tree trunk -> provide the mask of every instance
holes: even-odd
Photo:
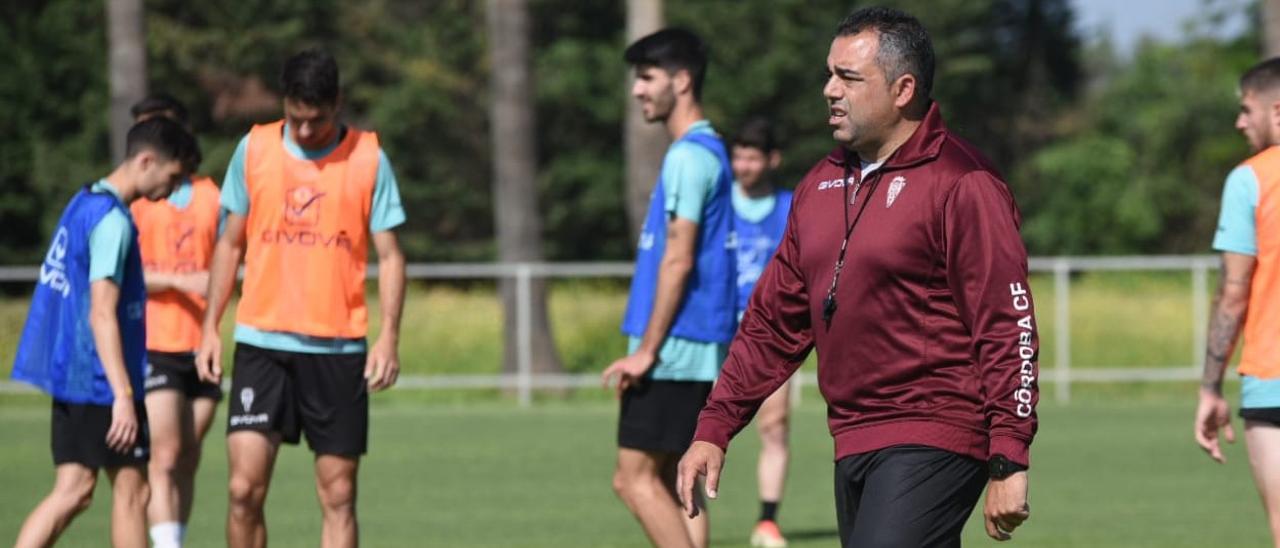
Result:
[[[1269,58],[1280,56],[1280,0],[1263,0],[1261,3],[1263,31],[1263,58]]]
[[[130,107],[147,95],[146,36],[145,32],[143,0],[107,0],[108,41],[109,53],[108,63],[110,94],[110,138],[113,162],[119,163],[124,157],[126,135],[133,122]]]
[[[661,168],[661,162],[670,141],[663,124],[649,123],[643,119],[639,105],[630,95],[632,75],[629,68],[626,80],[627,106],[624,134],[626,173],[626,205],[633,243],[637,241],[644,221],[651,193]],[[626,39],[629,44],[642,37],[658,30],[663,26],[663,0],[627,0]]]
[[[529,36],[529,20],[526,0],[487,0],[486,11],[491,61],[490,136],[493,164],[493,196],[499,260],[506,263],[535,262],[543,260],[536,174],[536,150]],[[531,285],[529,304],[532,368],[536,373],[561,372],[562,368],[554,342],[548,317],[546,283],[536,278]],[[504,313],[504,372],[517,372],[519,352],[517,334],[519,308],[516,279],[504,278],[499,283]]]

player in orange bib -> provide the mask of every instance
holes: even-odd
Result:
[[[1218,288],[1208,330],[1194,434],[1197,442],[1215,461],[1225,462],[1219,436],[1232,443],[1235,439],[1228,403],[1223,393],[1223,375],[1238,342],[1243,342],[1238,370],[1241,377],[1240,417],[1244,420],[1244,436],[1256,486],[1262,499],[1275,546],[1280,547],[1280,336],[1280,210],[1280,56],[1256,64],[1241,77],[1238,90],[1240,107],[1235,126],[1245,137],[1254,155],[1231,171],[1224,184],[1218,226],[1211,245],[1222,254]]]
[[[234,367],[228,411],[229,499],[227,538],[229,547],[265,546],[267,535],[263,507],[280,443],[296,444],[304,433],[315,456],[314,471],[323,520],[322,547],[357,546],[356,498],[358,462],[368,446],[368,393],[393,385],[399,372],[397,345],[405,282],[404,261],[393,229],[406,220],[391,167],[375,134],[338,123],[340,101],[338,67],[332,55],[316,48],[295,55],[285,62],[282,78],[284,120],[253,127],[234,152],[222,187],[221,203],[228,215],[210,267],[209,303],[197,365],[202,377],[213,382],[221,378],[221,345],[216,332],[235,281],[236,270],[243,257],[244,279],[236,316]],[[368,314],[365,302],[366,264],[370,242],[378,256],[382,331],[371,348],[366,349]]]
[[[146,403],[151,439],[151,456],[148,467],[151,495],[147,511],[153,547],[176,548],[182,545],[194,498],[194,479],[201,452],[201,444],[210,427],[222,393],[219,384],[200,381],[193,366],[201,335],[200,322],[204,315],[209,263],[219,227],[219,189],[210,178],[194,175],[184,180],[164,201],[135,201],[130,209],[139,230],[139,242],[148,294],[146,307],[147,331]],[[187,112],[182,104],[167,94],[153,94],[132,107],[136,123],[161,115],[189,128]]]

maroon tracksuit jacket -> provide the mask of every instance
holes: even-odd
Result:
[[[1018,231],[1020,216],[1009,190],[991,165],[975,148],[951,134],[945,127],[936,103],[910,139],[863,181],[848,214],[851,222],[865,200],[870,200],[851,237],[836,294],[838,306],[829,324],[823,320],[823,306],[844,232],[845,151],[840,147],[812,168],[797,188],[783,241],[758,282],[716,386],[699,417],[696,439],[727,448],[730,438],[750,421],[759,404],[782,384],[816,346],[819,385],[826,402],[837,459],[895,445],[922,444],[984,460],[995,454],[1029,466],[1029,447],[1036,430],[1038,340],[1027,279],[1027,255]],[[861,174],[854,156],[848,180],[850,197]]]

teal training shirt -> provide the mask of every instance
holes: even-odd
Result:
[[[1228,175],[1224,187],[1218,225],[1212,246],[1217,251],[1229,252],[1254,256],[1258,253],[1255,212],[1259,202],[1259,182],[1251,166],[1243,165],[1236,168]]]
[[[90,282],[109,278],[119,287],[123,282],[126,259],[132,239],[131,222],[127,206],[109,212],[95,225],[90,234],[89,254],[90,258]],[[92,184],[89,190],[96,193],[110,193],[120,201],[119,191],[104,178]]]
[[[749,197],[735,180],[732,196],[732,204],[736,214],[741,218],[752,223],[757,223],[769,216],[773,211],[777,203],[776,192],[771,191],[764,197]]]

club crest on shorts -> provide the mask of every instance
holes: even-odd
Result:
[[[906,184],[905,176],[897,176],[891,181],[886,198],[886,208],[889,208],[893,204],[897,197],[904,188]]]
[[[240,400],[242,404],[243,411],[246,413],[250,412],[251,407],[255,396],[253,388],[247,387],[240,390]]]

